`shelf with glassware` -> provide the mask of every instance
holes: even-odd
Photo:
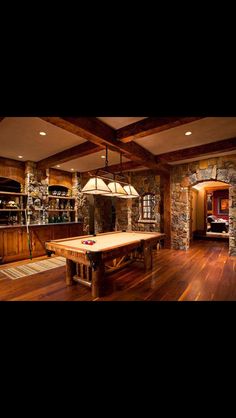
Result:
[[[49,212],[48,217],[48,223],[72,222],[75,222],[76,218],[75,198],[72,194],[72,191],[64,186],[56,185],[52,185],[54,186],[49,186],[48,205],[47,212]]]
[[[4,191],[0,191],[0,225],[21,225],[25,224],[25,211],[27,199],[27,195],[25,193],[15,192]]]

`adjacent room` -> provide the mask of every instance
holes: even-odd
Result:
[[[229,185],[222,182],[208,181],[206,182],[201,182],[192,187],[192,197],[191,195],[192,203],[192,238],[198,239],[207,238],[229,239]]]
[[[236,300],[236,117],[126,117],[0,117],[0,301],[195,301]]]

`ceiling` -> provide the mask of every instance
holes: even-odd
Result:
[[[18,156],[23,155],[22,161],[30,160],[36,162],[62,151],[83,143],[88,141],[83,138],[37,117],[5,117],[0,123],[0,156],[19,160]],[[206,117],[196,121],[169,129],[164,131],[135,140],[134,141],[155,155],[183,149],[218,141],[232,137],[236,137],[236,117]],[[78,171],[82,172],[99,168],[104,167],[105,161],[100,156],[105,155],[105,151],[100,151],[59,165],[62,170],[71,171],[71,167]],[[114,129],[118,129],[144,119],[146,117],[97,117],[102,121]],[[120,154],[115,152],[109,151],[109,165],[118,164],[120,159]],[[176,161],[170,164],[179,164],[208,158],[210,154],[204,156],[195,158]],[[235,154],[236,151],[222,152],[213,155],[215,156]],[[184,135],[186,131],[191,131],[192,135],[188,136]],[[41,131],[46,132],[46,136],[38,135]],[[130,161],[123,157],[123,162]],[[137,170],[141,170],[140,166]],[[54,167],[58,168],[55,164]]]
[[[29,161],[38,161],[56,153],[79,144],[86,142],[86,140],[51,124],[37,117],[5,117],[0,124],[0,156],[7,158],[18,159],[18,154],[24,157],[21,161],[31,160]],[[46,133],[46,136],[38,135],[41,131]]]
[[[109,126],[115,129],[119,129],[123,127],[139,121],[145,119],[145,117],[99,117],[96,119],[99,119]]]
[[[71,171],[71,168],[75,169],[72,171],[84,172],[96,169],[105,167],[105,159],[104,159],[100,157],[105,156],[105,149],[103,150],[93,154],[72,160],[69,161],[60,165],[60,167],[55,166],[54,168],[59,168],[63,170],[70,171]],[[108,165],[119,164],[120,160],[120,154],[109,150],[108,153]],[[122,162],[130,161],[126,157],[122,157]]]
[[[205,144],[236,136],[236,117],[208,117],[164,131],[135,140],[134,141],[155,155],[196,146]],[[191,131],[192,135],[188,136],[184,135],[186,131]]]

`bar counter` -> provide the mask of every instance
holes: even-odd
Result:
[[[67,238],[68,237],[74,237],[83,235],[83,222],[68,222],[62,223],[35,224],[29,225],[29,229],[32,253],[33,257],[41,256],[46,254],[45,242],[50,240]],[[27,230],[25,225],[0,225],[0,262],[5,263],[29,258],[29,250]]]

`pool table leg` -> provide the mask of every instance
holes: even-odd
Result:
[[[144,242],[143,245],[143,250],[144,262],[145,270],[148,271],[152,269],[152,247],[150,243]]]
[[[103,296],[104,292],[104,274],[105,270],[103,262],[96,267],[96,269],[92,269],[92,296],[95,297]]]
[[[73,276],[76,275],[76,263],[69,259],[66,259],[66,283],[69,287],[70,286],[73,284]]]

